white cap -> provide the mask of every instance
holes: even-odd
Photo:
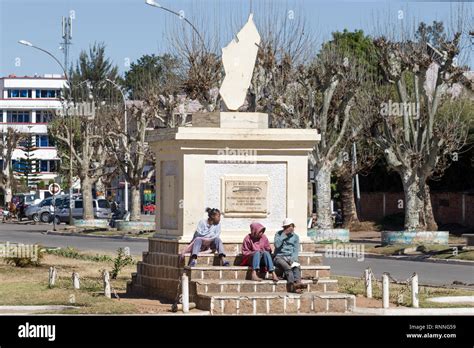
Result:
[[[290,218],[286,218],[286,220],[285,218],[282,224],[282,227],[288,226],[292,224],[294,225],[294,221]]]

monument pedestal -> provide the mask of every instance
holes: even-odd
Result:
[[[157,157],[156,172],[157,192],[156,237],[178,240],[191,241],[198,222],[205,217],[205,207],[220,208],[222,230],[221,237],[224,242],[241,242],[249,230],[250,223],[257,220],[267,227],[267,236],[271,241],[276,231],[280,230],[283,219],[287,217],[294,219],[297,232],[303,241],[311,241],[307,236],[307,202],[308,154],[320,137],[316,130],[304,129],[276,129],[268,128],[268,115],[259,113],[242,113],[241,123],[237,111],[210,115],[204,114],[193,116],[193,126],[155,130],[149,135],[148,140]],[[207,127],[195,127],[196,123]]]
[[[196,303],[197,309],[206,310],[212,315],[267,314],[302,314],[353,311],[356,296],[337,293],[337,280],[330,279],[330,267],[321,264],[322,255],[314,252],[315,245],[307,236],[307,210],[308,154],[320,138],[316,130],[298,129],[268,129],[268,115],[259,113],[220,112],[193,115],[193,127],[153,130],[147,139],[156,155],[156,182],[157,186],[156,235],[149,239],[148,251],[143,253],[143,261],[137,263],[137,271],[127,285],[127,293],[131,294],[176,299],[180,288],[180,276],[185,273],[189,280],[189,301]],[[303,294],[289,293],[288,281],[250,280],[251,268],[242,264],[241,245],[252,221],[257,220],[267,228],[266,234],[272,243],[276,231],[280,230],[282,222],[287,216],[293,219],[301,241],[298,261],[301,265],[301,277],[306,290]],[[251,80],[260,38],[251,14],[247,23],[228,46],[223,49],[223,64],[226,75],[219,92],[228,109],[237,110],[243,105]],[[199,221],[205,217],[205,207],[221,209],[221,236],[229,266],[221,267],[218,255],[211,253],[199,253],[194,267],[188,267],[190,255],[182,255],[183,250],[191,240]]]

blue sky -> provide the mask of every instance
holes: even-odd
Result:
[[[82,49],[87,49],[94,41],[107,43],[107,53],[123,73],[128,67],[127,63],[132,62],[144,54],[158,54],[166,52],[169,48],[167,37],[170,27],[178,23],[179,18],[161,10],[146,5],[142,0],[0,0],[0,77],[13,73],[19,76],[49,73],[60,73],[60,69],[50,57],[36,50],[18,44],[17,40],[24,39],[50,51],[62,61],[62,53],[59,49],[61,38],[60,19],[73,11],[75,15],[73,27],[73,44],[70,51],[71,60],[75,61]],[[305,16],[312,30],[317,31],[322,39],[328,39],[332,31],[347,29],[361,29],[370,34],[374,16],[397,18],[400,10],[404,11],[405,18],[411,17],[430,22],[435,19],[447,19],[453,4],[449,2],[357,1],[277,0],[161,0],[160,4],[176,11],[183,10],[187,18],[207,18],[201,23],[197,23],[200,29],[211,32],[215,30],[214,19],[220,17],[220,23],[227,23],[231,15],[243,24],[249,12],[251,1],[257,17],[259,7],[271,2],[279,12],[293,10],[295,16]],[[222,45],[226,43],[233,37],[229,30],[221,32]],[[474,66],[474,61],[472,53],[468,62],[472,70]],[[472,2],[466,2],[464,6],[473,7]]]

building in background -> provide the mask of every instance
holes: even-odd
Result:
[[[35,178],[35,182],[47,184],[56,178],[59,166],[59,157],[54,143],[48,136],[47,128],[53,117],[54,109],[61,108],[60,93],[65,84],[65,80],[62,75],[50,74],[49,75],[29,77],[19,77],[12,75],[0,79],[0,133],[3,142],[8,128],[12,128],[21,133],[31,134],[35,145],[34,158],[38,161],[37,168],[38,172]],[[25,158],[25,153],[22,146],[24,142],[20,143],[13,153],[12,166],[14,172],[20,169],[20,159]]]

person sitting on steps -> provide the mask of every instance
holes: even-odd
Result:
[[[225,253],[224,246],[220,238],[221,228],[220,221],[221,215],[219,210],[215,208],[206,208],[206,212],[208,213],[208,218],[200,221],[194,234],[193,239],[190,244],[184,251],[185,254],[191,252],[191,257],[188,265],[193,268],[197,263],[197,255],[202,251],[208,250],[209,248],[217,251],[220,259],[220,264],[223,266],[230,266],[229,262],[225,260]]]
[[[306,287],[301,281],[301,273],[300,264],[298,263],[299,249],[300,245],[298,235],[294,231],[295,226],[293,220],[287,217],[283,222],[282,227],[283,229],[277,232],[274,239],[275,252],[274,263],[277,268],[283,272],[288,283],[290,292],[303,293],[302,289]]]
[[[242,252],[243,258],[240,266],[251,266],[252,272],[251,280],[258,281],[262,280],[257,274],[260,270],[260,266],[263,265],[270,273],[274,282],[279,280],[278,276],[274,273],[275,268],[272,260],[270,243],[264,233],[266,229],[263,225],[257,222],[253,222],[250,226],[251,231],[244,239],[242,246]]]

